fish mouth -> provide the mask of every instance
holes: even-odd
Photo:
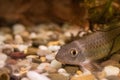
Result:
[[[60,59],[60,56],[56,55],[55,58],[57,61],[63,63],[61,64],[66,64],[65,61],[65,59],[64,61],[61,57]]]

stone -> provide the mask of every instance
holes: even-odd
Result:
[[[36,55],[37,54],[38,48],[30,47],[29,46],[25,52],[27,52],[24,54],[29,55]]]
[[[45,68],[50,66],[50,64],[48,63],[42,63],[36,68],[41,72],[42,72],[46,69]]]
[[[53,74],[49,74],[48,77],[52,80],[69,80],[69,77],[67,76],[62,75],[62,74],[55,73]]]
[[[53,53],[51,54],[46,55],[46,59],[49,61],[51,61],[55,59],[55,54]]]
[[[19,51],[23,51],[27,49],[29,47],[26,45],[21,45],[23,44],[19,45],[18,45],[17,49],[18,47]]]
[[[109,80],[120,80],[120,77],[116,76],[107,76],[106,79]]]
[[[13,26],[13,30],[14,34],[18,34],[22,33],[25,29],[24,25],[20,24],[16,24]]]
[[[79,75],[81,76],[74,76],[69,80],[96,80],[94,76],[92,75],[81,75],[83,76]]]
[[[2,68],[6,65],[5,61],[0,61],[0,68]]]
[[[45,62],[46,61],[46,57],[40,57],[41,62]]]
[[[58,51],[60,48],[60,46],[54,45],[55,46],[50,46],[49,45],[48,50],[53,51]]]
[[[119,74],[120,70],[118,67],[112,66],[108,66],[104,67],[104,70],[106,74],[106,76],[112,76],[110,75],[117,76]]]
[[[71,74],[75,74],[78,69],[79,71],[79,67],[77,66],[66,65],[64,68],[67,72]]]
[[[34,71],[28,71],[26,75],[27,75],[27,77],[31,80],[51,80],[49,78],[45,76]]]
[[[26,77],[24,77],[20,80],[31,80]]]
[[[6,54],[0,53],[0,61],[6,61],[8,57]]]
[[[50,66],[55,68],[58,69],[62,67],[62,64],[56,60],[52,60],[50,64]]]
[[[67,73],[65,69],[61,68],[59,70],[58,68],[58,73],[63,75],[65,76],[69,76],[71,75]]]
[[[22,44],[24,42],[22,37],[19,35],[15,35],[15,43],[20,44]]]
[[[40,45],[39,48],[41,50],[48,50],[48,48],[46,46],[42,45]]]
[[[114,60],[118,62],[120,61],[120,54],[114,54],[111,58],[111,60]]]
[[[38,37],[36,33],[34,32],[30,33],[30,34],[29,38],[32,39],[37,39]]]
[[[2,42],[6,40],[6,38],[2,35],[0,35],[0,42]]]

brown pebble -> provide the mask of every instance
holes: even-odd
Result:
[[[9,55],[9,56],[14,59],[16,59],[25,58],[26,56],[24,53],[20,52],[14,52]]]
[[[38,48],[29,47],[26,52],[25,54],[28,55],[36,55],[37,54]]]
[[[1,51],[4,53],[8,55],[12,53],[13,51],[13,50],[9,48],[5,48]]]
[[[59,45],[60,43],[60,41],[51,41],[46,45],[50,46],[55,45]]]
[[[105,67],[106,66],[110,65],[115,66],[120,68],[120,65],[117,61],[113,60],[109,59],[111,60],[103,61],[105,62],[101,63],[101,66]]]
[[[65,76],[61,74],[53,73],[55,74],[49,74],[48,77],[52,80],[69,80],[69,77],[67,76]]]
[[[70,66],[68,65],[63,68],[69,73],[74,74],[76,73],[77,70],[78,72],[79,68],[78,66]]]
[[[118,76],[109,76],[105,78],[107,78],[107,80],[120,80],[120,77]]]
[[[47,61],[45,60],[47,59],[43,56],[44,57],[40,57],[40,60],[43,62]]]
[[[92,75],[84,75],[82,76],[76,76],[78,77],[74,76],[69,80],[95,80],[95,77]]]
[[[49,73],[54,73],[58,71],[54,68],[50,66],[49,67],[45,67],[45,71],[47,71]]]
[[[111,60],[114,60],[118,62],[120,61],[120,54],[114,54],[111,58]]]
[[[14,59],[9,58],[6,62],[8,65],[11,64],[9,65],[13,65],[17,63],[18,62]]]

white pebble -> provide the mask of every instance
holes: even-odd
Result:
[[[56,60],[51,61],[51,65],[50,63],[51,67],[53,67],[57,69],[61,68],[62,66],[62,64]]]
[[[100,80],[109,80],[104,78],[102,79]]]
[[[54,60],[55,58],[55,54],[51,53],[53,54],[50,54],[46,55],[46,59],[50,61]]]
[[[82,32],[78,35],[81,37],[82,37],[86,34],[88,34],[86,32]]]
[[[41,46],[40,44],[39,49],[44,50],[48,50],[48,48],[46,46],[42,45]]]
[[[42,72],[45,68],[50,66],[50,64],[48,63],[42,63],[36,68]]]
[[[24,25],[20,24],[15,24],[13,27],[14,34],[18,34],[22,33],[25,29]]]
[[[31,80],[26,77],[24,77],[20,80]]]
[[[58,68],[58,73],[63,75],[65,76],[69,76],[71,75],[67,73],[65,69],[61,68],[59,70]]]
[[[0,61],[0,68],[3,68],[5,65],[5,61]]]
[[[60,68],[59,70],[58,68],[58,73],[66,73],[66,70],[62,68]]]
[[[48,49],[52,51],[58,51],[60,48],[60,46],[49,46]]]
[[[51,51],[47,50],[40,50],[40,48],[37,52],[37,55],[40,56],[45,56],[51,53]]]
[[[49,78],[36,72],[34,71],[28,71],[27,73],[27,77],[31,80],[51,80]]]
[[[66,32],[63,34],[67,37],[71,37],[71,33],[70,32]]]
[[[26,45],[19,45],[18,48],[20,51],[23,51],[29,47]]]
[[[107,76],[115,75],[116,76],[119,74],[120,70],[118,67],[110,66],[106,66],[104,69],[105,72]]]
[[[0,61],[6,61],[7,59],[7,55],[6,54],[0,53]]]
[[[6,38],[2,35],[0,35],[0,42],[2,42],[6,40]]]
[[[19,44],[23,43],[23,38],[19,35],[15,35],[15,41],[18,45]]]
[[[37,38],[37,34],[34,32],[32,32],[29,37],[30,39],[34,39]]]

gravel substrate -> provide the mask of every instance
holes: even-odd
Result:
[[[90,71],[82,72],[78,66],[64,65],[63,67],[62,63],[55,60],[55,56],[62,45],[67,44],[66,42],[71,38],[71,33],[74,35],[76,35],[80,30],[81,32],[79,36],[81,37],[88,32],[83,31],[80,27],[73,25],[65,24],[61,26],[51,23],[49,24],[41,24],[37,26],[29,27],[27,25],[27,27],[21,24],[15,24],[14,26],[10,27],[5,27],[7,26],[0,27],[0,80],[97,80],[94,75]],[[101,67],[102,65],[103,67],[102,71],[98,73],[98,78],[99,76],[100,80],[120,80],[120,63],[119,65],[120,58],[120,54],[118,53],[114,55],[110,58],[110,59],[101,63]]]

